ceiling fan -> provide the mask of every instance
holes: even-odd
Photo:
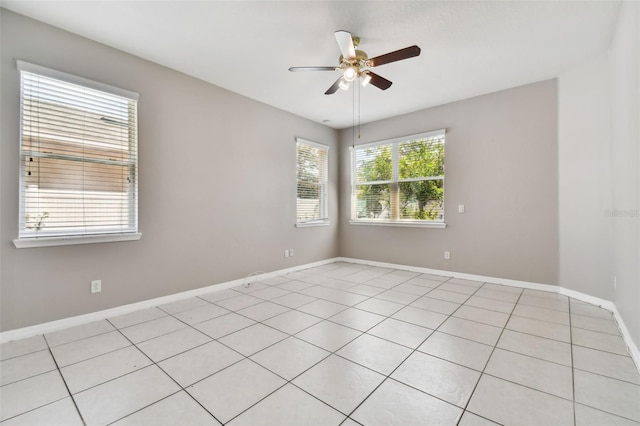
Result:
[[[333,66],[290,67],[289,71],[295,72],[302,71],[339,71],[344,72],[325,93],[326,96],[334,93],[339,89],[348,90],[352,81],[357,78],[361,78],[361,84],[364,86],[371,84],[382,90],[388,89],[392,84],[392,82],[369,70],[368,68],[382,65],[418,56],[420,55],[421,49],[415,45],[402,49],[371,58],[363,51],[356,49],[360,41],[359,37],[352,36],[348,31],[340,30],[334,33],[339,47],[342,54],[339,58],[339,66]]]

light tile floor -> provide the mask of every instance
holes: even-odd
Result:
[[[219,425],[455,425],[527,424],[532,425],[640,425],[640,378],[611,314],[601,308],[556,294],[445,277],[346,263],[334,263],[256,282],[247,288],[240,286],[48,334],[3,344],[0,351],[0,419],[3,425]]]

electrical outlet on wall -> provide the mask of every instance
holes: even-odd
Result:
[[[91,285],[90,290],[92,294],[101,292],[101,280],[93,280],[92,282],[91,280]]]
[[[290,253],[288,249],[285,249],[284,252],[284,257],[287,258],[290,256]]]
[[[449,251],[444,251],[444,258],[445,260],[449,260],[451,255]]]
[[[294,256],[294,249],[289,249],[289,256],[292,257]]]

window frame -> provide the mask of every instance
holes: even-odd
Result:
[[[296,227],[304,227],[327,226],[330,224],[328,195],[329,179],[329,160],[330,146],[311,141],[300,137],[296,137],[296,190],[295,194],[296,204]],[[322,172],[325,176],[321,179],[319,192],[320,218],[306,221],[299,221],[298,216],[298,147],[300,144],[324,151],[326,156],[326,162],[325,160],[326,169]]]
[[[443,192],[445,185],[445,175],[402,179],[399,178],[399,161],[398,148],[401,143],[419,139],[425,139],[437,137],[442,137],[444,141],[443,143],[446,151],[446,129],[441,129],[430,131],[353,146],[349,148],[350,160],[350,175],[351,179],[350,186],[350,209],[349,224],[354,225],[403,227],[436,228],[445,229],[446,225],[444,213],[444,192],[443,196],[442,206],[443,216],[442,220],[410,219],[367,219],[357,218],[357,186],[365,184],[369,185],[380,184],[388,184],[392,186],[396,185],[396,191],[398,199],[400,198],[399,184],[403,182],[434,180],[442,180]],[[357,182],[357,151],[373,147],[390,145],[392,153],[391,158],[391,163],[392,170],[391,179],[378,181],[362,182]]]
[[[138,108],[139,94],[123,89],[17,59],[16,63],[20,76],[20,88],[19,151],[19,213],[18,238],[13,240],[15,247],[20,248],[40,247],[94,243],[139,240],[142,235],[139,231],[138,210],[138,169],[139,165],[138,148]],[[135,119],[135,127],[132,131],[133,135],[128,137],[129,143],[127,150],[127,155],[134,158],[125,162],[109,159],[102,160],[82,157],[72,154],[59,154],[25,151],[23,137],[23,103],[26,99],[23,91],[24,77],[23,73],[33,74],[38,76],[89,89],[102,92],[106,94],[128,99],[133,102],[134,111],[128,115]],[[35,158],[86,163],[92,163],[127,167],[128,171],[129,181],[127,193],[128,212],[127,227],[116,230],[99,229],[94,232],[89,231],[49,233],[31,233],[27,230],[26,213],[26,182],[24,158],[25,153]],[[79,196],[85,198],[86,191],[80,191]]]

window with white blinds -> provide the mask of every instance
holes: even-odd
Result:
[[[93,236],[138,233],[137,191],[138,181],[137,136],[137,94],[28,63],[18,61],[21,78],[20,220],[19,225],[19,240]]]
[[[297,138],[296,148],[297,156],[297,197],[296,204],[298,225],[319,225],[328,223],[328,208],[327,197],[328,175],[328,156],[329,148],[323,145]]]
[[[354,147],[351,151],[352,171],[352,193],[351,222],[401,224],[430,224],[440,223],[444,226],[444,186],[445,130],[440,130],[411,136]]]

